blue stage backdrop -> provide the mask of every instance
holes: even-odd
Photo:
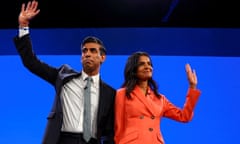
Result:
[[[227,29],[177,29],[148,28],[130,29],[105,29],[35,29],[31,31],[32,35],[34,48],[40,59],[51,65],[58,67],[62,64],[67,63],[77,70],[81,70],[80,57],[80,43],[83,37],[87,35],[95,35],[103,39],[108,50],[109,54],[101,69],[101,76],[104,80],[115,88],[118,89],[123,81],[123,70],[127,57],[133,52],[139,50],[143,50],[152,54],[154,69],[154,74],[153,76],[158,83],[160,92],[164,94],[171,102],[180,107],[183,106],[188,85],[184,65],[188,62],[196,70],[199,82],[198,87],[202,93],[195,111],[193,120],[186,124],[163,118],[160,125],[166,144],[200,144],[204,143],[211,144],[235,144],[240,143],[238,131],[240,127],[239,123],[240,119],[238,105],[240,100],[239,69],[240,57],[234,56],[213,55],[219,50],[219,54],[224,51],[228,54],[232,53],[225,48],[235,49],[239,48],[238,40],[235,36],[239,35],[239,30]],[[51,108],[54,96],[54,88],[48,83],[34,75],[24,68],[12,42],[12,38],[16,35],[17,30],[0,30],[0,45],[1,81],[0,85],[1,93],[1,100],[0,111],[1,117],[0,122],[1,126],[0,137],[0,144],[40,144],[47,121],[46,117]],[[192,37],[188,34],[192,32]],[[222,37],[228,37],[226,40]],[[222,35],[229,34],[228,36]]]

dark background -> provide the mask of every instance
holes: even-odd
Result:
[[[239,42],[240,34],[240,9],[237,1],[230,0],[226,1],[220,0],[39,0],[39,7],[41,11],[39,15],[30,22],[30,28],[41,28],[44,32],[40,32],[40,39],[46,38],[46,34],[50,35],[49,39],[46,39],[46,47],[48,47],[54,39],[54,33],[44,33],[51,29],[60,28],[60,31],[56,32],[57,36],[62,30],[64,37],[59,47],[55,45],[61,40],[53,41],[52,51],[44,50],[41,46],[39,54],[78,54],[78,46],[66,48],[62,46],[63,42],[68,43],[67,40],[71,40],[70,43],[75,43],[72,41],[75,37],[79,38],[83,35],[74,35],[71,33],[64,33],[67,29],[76,28],[76,31],[85,29],[87,34],[96,34],[94,31],[105,41],[110,43],[110,54],[129,54],[127,50],[122,50],[120,46],[127,46],[133,51],[140,48],[134,45],[141,40],[143,41],[142,46],[149,51],[154,50],[153,55],[185,55],[212,56],[232,56],[236,57],[240,56],[240,46]],[[18,17],[22,3],[27,3],[29,0],[10,0],[4,1],[0,4],[0,55],[6,55],[17,54],[11,40],[16,33],[16,28],[18,28]],[[135,31],[136,30],[128,31],[128,28],[150,28],[149,30],[144,29]],[[151,28],[165,28],[164,34],[162,30],[151,30]],[[110,31],[110,28],[121,28],[116,32]],[[63,52],[58,50],[61,46],[64,49]],[[109,28],[106,31],[101,28]],[[156,47],[150,47],[150,43]],[[133,42],[133,38],[138,40]],[[96,28],[99,28],[99,34]],[[80,40],[77,39],[78,45]],[[77,33],[82,34],[82,32]]]
[[[41,11],[37,18],[33,19],[30,26],[37,28],[54,28],[59,27],[59,28],[94,27],[183,27],[226,28],[239,28],[240,26],[239,8],[238,7],[237,1],[229,0],[227,1],[219,0],[149,0],[38,0]],[[0,6],[0,28],[16,28],[17,24],[17,19],[20,9],[22,3],[28,0],[9,0],[7,1],[3,1]]]

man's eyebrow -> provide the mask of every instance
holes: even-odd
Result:
[[[99,49],[95,47],[86,48],[88,47],[84,47],[81,49]]]

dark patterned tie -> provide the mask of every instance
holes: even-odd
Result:
[[[90,95],[91,91],[91,83],[92,79],[93,78],[89,77],[85,79],[87,80],[87,82],[86,86],[84,90],[84,114],[83,129],[83,138],[88,142],[90,140],[91,136],[91,103],[90,99],[91,99]]]

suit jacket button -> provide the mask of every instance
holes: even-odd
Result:
[[[150,133],[152,130],[153,132],[153,128],[149,128]]]
[[[155,119],[155,116],[151,116],[152,119]]]
[[[144,116],[143,115],[139,117],[140,119],[144,119]]]

